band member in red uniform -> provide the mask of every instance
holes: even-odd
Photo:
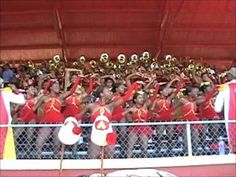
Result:
[[[26,100],[25,104],[21,106],[17,106],[16,111],[17,109],[18,114],[16,114],[18,119],[19,123],[28,124],[32,124],[39,121],[39,118],[36,113],[35,115],[34,109],[36,102],[44,95],[42,94],[38,95],[40,96],[35,97],[37,91],[34,86],[29,86],[27,90],[26,89],[26,94],[25,98]],[[14,128],[14,133],[15,139],[18,139],[24,132],[25,134],[26,139],[25,141],[30,144],[32,140],[33,135],[35,128],[31,128]],[[28,153],[30,153],[32,149],[26,147],[25,151]]]
[[[216,87],[216,86],[212,88],[209,84],[205,84],[200,87],[201,88],[199,89],[203,91],[202,100],[203,101],[199,106],[199,115],[200,119],[204,121],[207,120],[219,120],[220,118],[220,117],[216,112],[214,109],[214,98],[213,100],[214,95],[216,95],[218,91],[218,87]],[[220,136],[219,132],[220,126],[220,124],[203,124],[203,141],[206,139],[208,132],[212,139],[211,144],[212,151],[217,149],[218,137]]]
[[[129,113],[131,113],[131,121],[135,123],[141,123],[149,121],[150,116],[148,108],[148,106],[145,99],[144,92],[142,91],[138,91],[134,96],[133,100],[134,104],[133,107],[132,107],[128,109],[124,112],[125,115]],[[141,141],[141,145],[144,151],[144,154],[147,150],[148,146],[148,140],[152,134],[153,131],[151,127],[147,126],[132,126],[128,128],[129,135],[128,136],[128,146],[127,155],[129,159],[132,155],[132,151],[134,145],[137,141],[139,137]]]
[[[125,96],[121,97],[121,99],[112,102],[111,99],[112,101],[113,94],[108,87],[100,86],[98,87],[96,91],[96,95],[99,99],[98,101],[94,103],[88,104],[82,112],[78,115],[78,119],[82,118],[82,116],[88,111],[92,112],[91,113],[90,122],[93,123],[98,116],[103,115],[107,117],[111,122],[112,118],[112,113],[114,109],[115,108],[123,103],[124,101],[129,99],[132,94],[132,92],[137,90],[138,88],[138,84],[134,83],[127,91]],[[99,157],[100,147],[96,145],[92,142],[90,142],[89,145],[88,150],[88,154],[89,158],[97,158]],[[109,146],[105,147],[105,156],[109,158],[113,157],[114,146]]]
[[[181,110],[181,115],[182,115],[180,119],[182,121],[199,121],[199,119],[197,111],[197,105],[202,103],[202,98],[200,98],[198,97],[199,91],[199,89],[195,87],[193,87],[186,91],[186,95],[180,98],[178,105],[176,108],[177,110],[179,105]],[[199,147],[200,139],[200,131],[202,127],[202,125],[200,124],[192,124],[194,125],[191,125],[192,144],[193,150],[195,150]],[[187,149],[187,142],[186,127],[181,125],[177,127],[178,128],[184,139],[185,143],[184,147],[186,151]]]
[[[23,106],[19,108],[19,118],[20,122],[27,123],[34,123],[39,121],[39,118],[36,113],[35,115],[34,109],[35,105],[39,99],[44,95],[42,94],[38,95],[40,96],[35,97],[36,93],[36,91],[35,87],[31,86],[29,86],[26,92],[26,102]]]
[[[114,128],[116,128],[117,136],[117,141],[121,148],[121,157],[123,157],[125,156],[127,140],[127,127],[125,126],[121,126],[117,127]],[[124,103],[115,108],[112,114],[112,122],[118,122],[122,123],[126,122],[126,118],[123,114],[123,113],[125,110],[125,109],[127,102],[124,102]],[[112,100],[112,101],[116,101],[122,98],[123,95],[124,97],[125,89],[125,85],[121,83],[115,83],[113,87],[113,90],[114,96]]]
[[[93,79],[94,75],[89,77],[89,85],[85,93],[82,93],[82,89],[81,88],[80,90],[78,85],[76,91],[65,99],[65,109],[63,113],[65,118],[70,116],[74,117],[82,110],[80,110],[81,105],[86,97],[92,92],[93,88]],[[67,89],[71,89],[70,87]],[[73,86],[72,84],[71,86]],[[80,87],[82,87],[81,85]]]
[[[44,95],[38,102],[35,107],[35,111],[41,104],[44,104],[44,114],[40,121],[43,123],[54,123],[52,124],[59,123],[63,123],[64,119],[64,115],[61,112],[62,104],[65,99],[69,96],[74,93],[74,92],[81,80],[81,79],[82,78],[78,77],[76,82],[73,85],[73,86],[70,91],[60,94],[60,87],[58,81],[54,80],[55,81],[51,81],[50,92],[48,95]],[[40,158],[41,155],[43,146],[45,142],[52,132],[53,134],[54,153],[54,157],[59,157],[59,153],[60,143],[57,137],[58,132],[59,128],[54,128],[42,127],[44,128],[40,128],[38,137],[36,141],[36,143],[38,150],[38,154]]]

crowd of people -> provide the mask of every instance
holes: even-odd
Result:
[[[199,64],[192,62],[177,62],[173,60],[168,63],[158,67],[150,67],[145,63],[142,65],[135,64],[119,70],[115,68],[111,68],[104,70],[98,66],[92,67],[88,70],[81,68],[74,72],[70,73],[70,83],[64,83],[64,73],[38,66],[37,70],[26,65],[19,65],[15,68],[7,64],[0,65],[0,77],[2,90],[8,87],[17,87],[19,91],[24,93],[26,101],[25,105],[12,105],[12,111],[13,123],[33,124],[38,123],[54,124],[63,123],[66,117],[72,116],[82,123],[93,123],[95,119],[98,115],[104,115],[112,122],[133,122],[137,123],[152,122],[219,120],[224,118],[223,114],[216,112],[214,108],[214,100],[219,90],[222,90],[222,84],[226,83],[236,77],[235,73],[220,71],[203,64]],[[132,126],[127,129],[127,157],[131,157],[134,145],[138,139],[140,139],[143,150],[147,152],[148,144],[148,140],[153,132],[153,127],[147,126]],[[60,152],[60,143],[57,138],[58,128],[52,128],[44,127],[39,129],[36,144],[39,156],[42,152],[43,146],[50,134],[55,134],[53,139],[56,153]],[[201,140],[200,133],[209,130],[209,125],[205,124],[191,125],[193,147],[197,147]],[[174,133],[179,134],[186,138],[185,128],[181,125],[176,126],[168,126],[168,133],[170,140]],[[88,154],[95,159],[99,156],[99,148],[91,142],[88,148]],[[212,132],[217,132],[220,127],[216,125],[210,127]],[[28,129],[26,134],[29,142],[33,131]],[[158,126],[155,131],[159,133],[163,126]],[[108,147],[107,150],[112,151],[114,147]]]

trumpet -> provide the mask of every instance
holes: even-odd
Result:
[[[91,60],[89,63],[92,68],[95,68],[97,66],[97,62],[95,60]]]
[[[102,55],[101,53],[100,62],[103,63],[107,63],[109,59],[109,55],[107,53],[103,53]]]
[[[59,63],[60,61],[60,56],[59,55],[55,55],[53,58],[53,60],[55,63]]]
[[[79,63],[84,63],[86,60],[87,59],[83,56],[81,56],[79,60],[81,62]]]
[[[122,64],[124,64],[126,61],[126,56],[123,54],[122,54],[118,55],[117,59],[118,57],[118,62]]]

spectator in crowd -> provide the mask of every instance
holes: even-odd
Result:
[[[14,73],[10,67],[9,64],[5,64],[4,66],[4,70],[2,76],[3,74],[3,79],[5,83],[8,83],[13,81],[15,73],[14,75]]]

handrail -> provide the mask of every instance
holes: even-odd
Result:
[[[112,126],[137,126],[144,125],[142,126],[149,125],[170,125],[193,124],[207,124],[211,123],[215,124],[220,123],[236,123],[236,120],[212,120],[210,121],[186,121],[162,122],[153,122],[135,123],[111,123]],[[59,127],[63,125],[61,124],[0,124],[0,128],[13,127]],[[93,124],[79,124],[79,126],[84,127],[92,127]]]

